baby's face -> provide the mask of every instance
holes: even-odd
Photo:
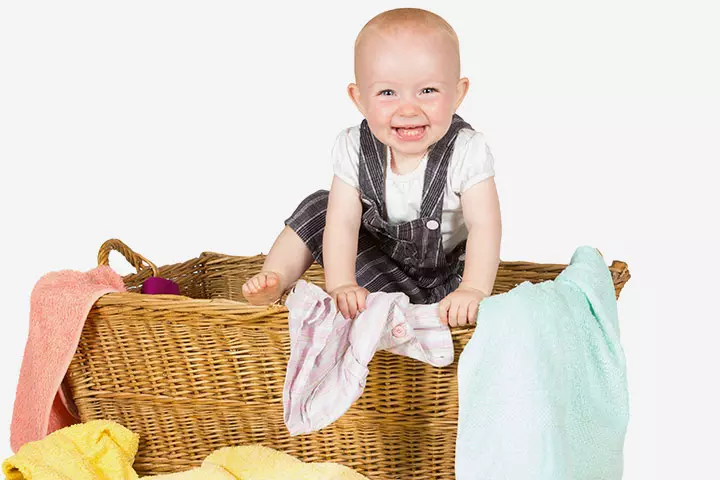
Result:
[[[372,133],[381,141],[392,148],[395,155],[410,158],[421,156],[448,131],[453,115],[465,95],[468,85],[467,79],[459,79],[459,64],[457,51],[452,41],[441,32],[414,31],[404,30],[400,32],[374,33],[364,41],[358,53],[357,76],[357,85],[352,84],[347,88],[358,108],[367,120]]]

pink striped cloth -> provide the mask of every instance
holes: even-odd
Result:
[[[455,360],[450,329],[439,320],[437,304],[423,305],[412,305],[404,293],[370,293],[366,301],[366,309],[353,320],[345,319],[330,296],[318,286],[299,280],[285,301],[289,311],[289,329],[291,344],[291,355],[288,363],[283,393],[284,421],[291,435],[308,433],[324,428],[342,416],[362,394],[368,373],[368,365],[376,351],[385,350],[419,360],[437,367],[447,366]]]

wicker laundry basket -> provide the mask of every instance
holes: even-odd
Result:
[[[454,454],[458,411],[456,366],[438,368],[388,352],[378,352],[371,363],[365,393],[345,415],[328,427],[313,434],[290,437],[283,421],[282,393],[290,344],[287,329],[287,310],[284,306],[254,307],[245,303],[240,289],[244,281],[260,269],[265,256],[242,257],[206,252],[188,261],[159,268],[115,238],[104,243],[98,255],[98,264],[108,264],[109,252],[117,249],[139,272],[123,277],[128,291],[103,295],[92,308],[66,378],[82,420],[107,419],[117,421],[141,436],[135,467],[141,476],[186,470],[199,464],[204,457],[219,447],[259,443],[291,454],[305,461],[331,461],[345,464],[373,479],[454,479]],[[524,281],[538,282],[554,279],[567,265],[501,262],[493,294],[504,293]],[[140,294],[139,289],[145,278],[157,275],[172,279],[180,285],[182,296]],[[615,260],[610,267],[617,295],[630,277],[626,264]],[[472,326],[452,329],[457,358],[473,333]],[[323,286],[322,267],[313,265],[304,278]]]

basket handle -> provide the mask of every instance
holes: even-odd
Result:
[[[139,273],[147,268],[147,267],[143,265],[143,262],[149,266],[152,271],[153,276],[159,276],[158,269],[156,265],[143,256],[135,252],[119,239],[110,239],[102,244],[98,253],[98,265],[109,265],[109,253],[114,250],[122,254],[125,258],[137,271]]]
[[[627,263],[620,261],[614,260],[609,268],[613,279],[614,283],[620,283],[624,285],[631,277],[628,267]]]

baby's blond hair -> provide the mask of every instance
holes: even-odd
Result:
[[[380,13],[367,22],[357,36],[354,47],[355,69],[355,77],[358,77],[358,55],[363,42],[371,33],[394,33],[406,29],[414,29],[423,28],[429,31],[445,33],[453,44],[457,59],[457,73],[459,78],[460,68],[459,41],[456,33],[449,23],[437,14],[426,10],[415,8],[397,8]]]

